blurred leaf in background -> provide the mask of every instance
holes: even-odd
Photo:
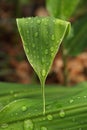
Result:
[[[54,17],[66,20],[69,19],[75,10],[80,0],[71,0],[73,1],[67,0],[46,0],[47,6],[47,8],[51,16],[55,16]]]
[[[87,34],[86,36],[87,32],[87,15],[86,15],[82,17],[72,24],[73,32],[72,31],[73,35],[73,36],[69,38],[69,39],[65,41],[64,46],[66,50],[68,55],[75,56],[79,54],[83,51],[86,51],[87,47]]]

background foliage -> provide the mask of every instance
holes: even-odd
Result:
[[[20,1],[22,0],[17,1],[7,0],[1,0],[0,7],[0,57],[0,80],[3,81],[26,83],[38,82],[38,79],[28,62],[24,53],[22,45],[20,40],[15,21],[15,18],[18,17],[37,16],[35,15],[41,16],[45,16],[49,15],[49,13],[46,8],[47,7],[46,2],[48,2],[51,0],[46,1],[42,0],[34,1],[36,0],[30,1],[32,0]],[[64,53],[67,54],[67,63],[66,67],[68,71],[69,75],[68,76],[69,83],[67,84],[71,85],[75,84],[79,82],[86,81],[87,79],[87,52],[86,33],[87,27],[86,23],[87,9],[86,10],[87,1],[85,0],[81,0],[79,4],[78,5],[79,0],[77,0],[75,4],[75,9],[71,9],[74,10],[71,16],[71,12],[66,18],[62,17],[66,14],[62,14],[61,18],[66,19],[68,19],[72,24],[72,30],[70,36],[65,40],[64,41]],[[63,84],[64,82],[64,74],[63,76],[64,68],[64,64],[62,58],[61,50],[60,48],[60,53],[56,55],[54,62],[49,75],[47,79],[47,83],[57,83]],[[65,6],[66,8],[66,4],[65,2]]]
[[[18,84],[4,83],[0,82],[0,130],[31,130],[35,129],[36,130],[66,130],[70,129],[73,130],[86,130],[87,128],[87,83],[82,81],[87,81],[87,42],[86,44],[87,39],[86,35],[87,27],[87,0],[81,0],[79,4],[78,3],[79,0],[76,0],[75,10],[71,13],[64,17],[63,12],[59,16],[64,19],[71,21],[72,25],[72,29],[70,35],[64,40],[62,45],[60,49],[60,53],[56,55],[54,62],[49,75],[47,79],[47,83],[51,83],[62,84],[67,83],[70,87],[70,85],[74,85],[74,86],[70,88],[60,85],[46,85],[46,114],[44,117],[42,114],[42,100],[41,89],[39,85],[28,85]],[[0,3],[0,81],[4,81],[20,83],[35,83],[39,82],[37,77],[30,66],[28,62],[24,53],[22,45],[17,29],[15,18],[19,17],[36,16],[36,15],[40,16],[44,16],[51,15],[46,8],[47,7],[46,2],[48,1],[40,0],[36,1],[36,0],[7,0],[1,0]],[[84,82],[76,85],[75,84],[80,82]],[[64,11],[65,15],[68,13]],[[75,1],[66,0],[71,2]],[[66,2],[64,6],[66,8]],[[64,2],[65,0],[60,0]],[[67,79],[63,77],[68,77]]]

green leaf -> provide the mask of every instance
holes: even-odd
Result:
[[[45,100],[44,85],[45,81],[50,69],[55,56],[62,41],[66,34],[68,34],[70,28],[70,23],[68,22],[53,18],[49,17],[43,18],[45,17],[37,17],[35,18],[23,18],[17,19],[17,23],[18,27],[23,43],[25,52],[30,63],[37,74],[40,80],[42,88],[43,98],[43,113],[45,113]]]
[[[87,48],[87,34],[86,36],[87,30],[87,16],[85,16],[83,17],[74,23],[73,24],[72,26],[73,30],[73,36],[68,39],[65,40],[64,43],[65,48],[67,52],[67,54],[72,55],[70,56],[75,56],[79,54]]]
[[[74,12],[77,6],[80,1],[81,0],[71,0],[73,1],[67,0],[46,0],[46,2],[47,8],[51,16],[53,16],[57,18],[61,18],[65,20],[66,18],[66,20],[69,19]]]
[[[18,84],[9,84],[9,86],[4,85],[4,83],[0,83],[0,89],[1,89],[3,85],[3,90],[7,89],[9,92],[10,88],[12,90],[16,88],[17,86],[20,90],[20,92],[18,89],[18,94],[23,92],[23,90],[21,90],[21,87],[23,88],[24,87],[27,94],[27,90],[29,93],[24,98],[24,94],[21,98],[15,100],[14,98],[13,101],[4,106],[0,111],[0,130],[44,130],[58,130],[63,129],[80,130],[78,129],[86,130],[87,128],[87,82],[85,82],[77,85],[71,88],[66,88],[59,86],[47,86],[46,89],[47,102],[46,103],[46,113],[47,114],[43,115],[42,110],[42,103],[40,93],[40,89],[37,89],[40,87],[33,85],[29,85],[29,87],[26,86],[28,85],[22,85],[18,87]],[[9,95],[3,95],[3,96],[5,99],[5,101],[3,103],[7,101],[8,100],[7,97]],[[35,91],[32,91],[32,87],[33,87],[36,89],[36,93]],[[37,95],[39,95],[38,99],[37,100]],[[32,92],[32,96],[31,94],[31,90]],[[11,95],[10,93],[8,94]],[[1,100],[1,95],[0,98]],[[4,90],[3,93],[4,94]]]
[[[38,76],[41,82],[45,81],[46,78],[50,69],[54,58],[57,52],[61,42],[63,39],[67,31],[68,34],[69,28],[69,22],[67,22],[57,19],[48,17],[46,18],[41,18],[37,17],[35,18],[23,18],[17,19],[17,23],[18,27],[23,43],[25,51],[25,52],[30,63],[34,69]]]

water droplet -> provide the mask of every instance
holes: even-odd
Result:
[[[87,96],[84,96],[84,98],[87,98]]]
[[[12,95],[16,98],[18,95],[19,94],[16,94]]]
[[[59,41],[61,40],[57,40],[57,43],[61,42]],[[58,46],[57,45],[57,47],[58,47]]]
[[[61,110],[59,114],[61,118],[62,116],[62,118],[65,117],[65,113],[64,110]]]
[[[38,37],[38,32],[36,32],[35,35],[35,37]]]
[[[50,50],[53,51],[54,49],[54,47],[51,47]]]
[[[75,101],[72,99],[71,98],[70,103],[73,103]]]
[[[37,23],[40,24],[42,22],[39,20],[37,20]]]
[[[43,78],[44,77],[46,73],[46,72],[43,68],[42,73]]]
[[[28,35],[29,34],[29,30],[27,30]]]
[[[41,20],[44,22],[44,19]]]
[[[51,53],[52,58],[54,55],[54,53]]]
[[[57,20],[53,20],[54,24],[56,21]]]
[[[15,113],[16,117],[18,114],[19,113]]]
[[[27,109],[26,105],[25,107],[24,105],[22,108],[22,111],[26,111]]]
[[[41,130],[47,130],[47,128],[45,127],[41,127]]]
[[[8,127],[8,124],[2,124],[1,127],[2,128],[4,129]]]
[[[62,41],[62,37],[60,40],[60,44]]]
[[[29,49],[27,48],[25,48],[26,52],[29,53]]]
[[[27,18],[30,20],[31,18],[32,17]]]
[[[47,25],[47,21],[46,22],[45,20],[44,25]]]
[[[53,41],[55,38],[53,34],[51,38]]]
[[[46,56],[48,54],[48,50],[46,48],[45,52]]]
[[[51,115],[47,115],[47,119],[50,120],[54,119],[53,118],[53,116]]]
[[[33,122],[30,120],[25,120],[24,123],[24,130],[33,130],[34,128]]]

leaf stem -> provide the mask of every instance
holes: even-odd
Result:
[[[46,111],[45,104],[46,104],[45,101],[45,82],[42,81],[41,84],[42,91],[43,103],[43,114],[44,116]]]
[[[62,56],[64,67],[63,75],[64,77],[64,85],[67,86],[69,82],[68,76],[67,63],[67,53],[62,43]]]

